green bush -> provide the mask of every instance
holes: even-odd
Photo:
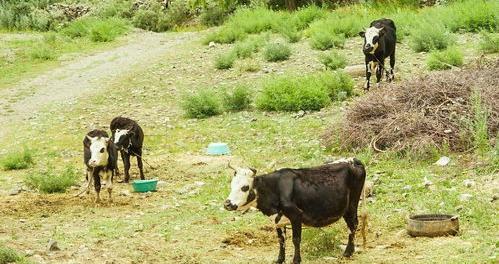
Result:
[[[46,31],[53,28],[55,23],[55,18],[50,13],[45,10],[48,7],[49,1],[0,1],[0,28],[5,28],[11,30],[33,30]]]
[[[132,22],[135,27],[140,28],[145,30],[156,31],[157,31],[157,27],[161,13],[153,11],[154,10],[144,10],[142,9],[137,11],[134,17]]]
[[[312,74],[304,76],[287,75],[268,80],[264,83],[261,94],[257,97],[256,104],[259,109],[270,111],[287,111],[310,110],[319,110],[331,103],[331,100],[343,100],[352,94],[353,86],[353,82],[349,76],[343,73],[335,73],[323,72],[325,73]]]
[[[251,59],[245,59],[240,62],[240,70],[244,72],[256,72],[260,70],[261,68],[260,64],[256,61]]]
[[[15,251],[11,249],[6,247],[0,246],[0,264],[4,264],[17,263],[23,260],[23,258]]]
[[[470,32],[478,32],[482,30],[493,31],[497,31],[498,23],[499,2],[495,1],[473,0],[468,0],[466,1],[457,1],[446,7],[435,8],[434,10],[428,10],[428,12],[434,14],[440,20],[453,32],[460,31],[460,30]]]
[[[223,98],[224,108],[229,111],[241,111],[249,108],[251,103],[251,93],[250,89],[246,86],[238,86],[230,93],[226,91]]]
[[[243,40],[247,35],[241,28],[233,27],[228,27],[224,26],[223,28],[218,31],[208,35],[203,41],[204,44],[207,44],[211,42],[214,42],[222,44],[228,44],[233,43],[237,40]]]
[[[264,56],[264,57],[267,61],[272,62],[283,61],[289,59],[289,58],[291,54],[291,49],[286,44],[276,43],[270,43],[265,47]]]
[[[112,41],[119,36],[125,33],[128,29],[128,25],[126,21],[122,19],[118,18],[108,18],[110,19],[100,20],[94,23],[90,31],[90,39],[95,42],[108,42]]]
[[[33,165],[34,163],[33,158],[32,151],[28,149],[24,149],[23,151],[15,152],[10,153],[1,159],[0,163],[3,169],[6,170],[14,170],[25,169]]]
[[[345,67],[347,63],[346,58],[345,56],[335,51],[332,51],[332,52],[320,54],[319,59],[322,64],[328,69],[333,70],[340,69]]]
[[[77,181],[78,177],[78,172],[75,168],[71,166],[67,166],[62,172],[55,172],[52,166],[48,166],[46,170],[41,172],[36,172],[31,174],[27,176],[25,180],[25,184],[29,187],[37,190],[43,193],[62,193],[66,191],[69,187],[74,185]]]
[[[320,50],[327,50],[334,47],[341,48],[343,48],[345,42],[345,38],[344,35],[337,35],[331,34],[326,30],[317,30],[319,31],[314,31],[310,38],[310,44],[312,48]]]
[[[265,41],[265,36],[256,35],[253,35],[242,41],[236,43],[234,47],[233,51],[239,59],[240,58],[246,58],[251,57],[253,53],[258,52],[260,48],[264,45]]]
[[[488,33],[482,32],[481,34],[480,49],[482,51],[485,53],[498,53],[499,51],[499,34],[497,33]]]
[[[278,25],[277,27],[276,25],[276,30],[288,40],[288,42],[293,43],[299,42],[302,37],[302,32],[298,30],[299,29],[291,24],[285,23]]]
[[[192,16],[192,14],[190,10],[188,1],[171,1],[169,7],[166,12],[169,19],[173,25],[181,25],[188,21]]]
[[[413,50],[417,52],[435,50],[435,49],[439,50],[446,49],[450,45],[454,43],[455,41],[454,37],[447,32],[444,26],[443,26],[436,21],[423,21],[411,30],[410,37],[410,45]]]
[[[455,47],[451,47],[447,49],[442,51],[434,51],[430,53],[427,62],[427,67],[431,70],[437,70],[450,69],[454,66],[458,67],[463,65],[463,53]]]
[[[214,6],[209,6],[204,9],[202,15],[201,13],[200,19],[202,24],[208,26],[217,26],[222,25],[227,18],[228,14],[228,12],[222,8],[223,7],[216,5],[212,5]]]
[[[229,52],[224,54],[219,54],[215,59],[215,68],[221,70],[228,69],[232,68],[235,61],[237,55],[233,52]]]
[[[32,59],[39,60],[47,61],[54,60],[58,57],[57,56],[54,50],[51,46],[45,44],[41,44],[41,45],[34,46],[30,52],[30,56]]]
[[[197,93],[185,96],[183,100],[182,107],[185,112],[186,116],[190,118],[196,118],[200,119],[221,114],[222,110],[219,97],[213,91],[207,90],[201,90],[197,92]]]
[[[293,25],[295,27],[300,30],[306,29],[313,21],[323,18],[328,14],[327,10],[319,7],[315,5],[310,5],[310,6],[303,8],[301,8],[293,13],[289,24]]]
[[[93,24],[97,22],[98,21],[94,18],[87,17],[85,18],[81,18],[76,20],[71,23],[70,23],[65,27],[60,30],[62,34],[72,38],[84,37],[88,35]]]

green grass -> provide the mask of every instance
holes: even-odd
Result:
[[[463,65],[463,54],[457,47],[451,47],[447,49],[442,51],[434,51],[430,53],[426,63],[429,70],[441,70],[450,69],[453,67],[459,67]]]
[[[220,54],[216,56],[215,61],[215,68],[220,70],[224,70],[232,68],[237,57],[236,53],[232,52],[227,52],[229,53]]]
[[[346,57],[338,52],[336,51],[330,51],[332,52],[325,53],[321,53],[319,57],[320,62],[324,65],[326,69],[333,70],[335,70],[343,68],[347,65]]]
[[[291,49],[288,45],[280,43],[270,43],[266,45],[264,52],[264,59],[270,62],[276,62],[281,61],[288,60],[291,55]]]
[[[431,50],[441,50],[445,49],[449,46],[455,42],[455,38],[448,32],[445,27],[436,20],[430,20],[432,21],[419,22],[417,27],[412,28],[409,39],[411,48],[416,52],[420,52],[424,51],[427,52]]]
[[[330,34],[327,30],[321,29],[319,29],[314,31],[310,38],[310,44],[312,48],[320,50],[327,50],[331,48],[343,48],[346,40],[344,35],[342,34]]]
[[[480,50],[484,52],[485,53],[498,53],[499,51],[499,34],[497,33],[490,33],[482,32],[481,35],[481,40],[479,46]]]
[[[484,106],[480,91],[474,90],[472,93],[470,100],[471,100],[471,105],[474,115],[474,120],[472,120],[472,129],[473,141],[475,149],[478,154],[483,155],[491,150],[491,147],[489,142],[488,123],[489,114],[488,109]]]
[[[182,107],[185,113],[185,116],[189,118],[196,118],[200,119],[218,115],[222,113],[222,108],[219,96],[214,92],[208,89],[204,89],[196,92],[196,93],[184,96],[182,104]]]
[[[123,35],[124,33],[128,31],[128,25],[126,21],[122,19],[116,18],[108,18],[110,19],[100,20],[94,24],[89,33],[90,39],[95,42],[110,42],[114,40],[119,36]]]
[[[71,166],[67,166],[64,170],[59,172],[55,171],[53,167],[49,165],[44,171],[34,172],[28,175],[25,179],[25,184],[29,187],[37,190],[43,193],[63,193],[70,187],[76,184],[79,174],[75,168]]]
[[[247,58],[251,57],[254,53],[258,52],[263,45],[264,45],[267,40],[268,37],[264,35],[258,35],[256,36],[251,36],[242,41],[237,42],[233,49],[233,51],[239,59],[240,58]]]
[[[258,109],[270,111],[280,111],[319,110],[329,105],[332,100],[342,100],[351,95],[353,88],[353,82],[350,77],[342,73],[335,73],[333,74],[325,72],[303,76],[289,75],[280,76],[266,81],[263,86],[261,94],[256,98],[256,104]]]
[[[25,149],[21,151],[13,152],[7,154],[3,157],[2,157],[0,161],[1,167],[5,170],[15,170],[26,169],[30,167],[34,164],[33,155],[33,151],[29,150],[31,149]]]
[[[228,111],[240,111],[245,110],[250,108],[250,103],[251,105],[252,100],[251,96],[252,94],[249,88],[249,87],[240,85],[242,86],[238,86],[231,92],[226,91],[223,96],[223,101],[224,109]]]
[[[20,263],[28,263],[26,260],[15,251],[14,250],[4,246],[0,245],[0,264]]]

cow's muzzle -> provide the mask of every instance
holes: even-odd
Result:
[[[230,200],[226,200],[224,204],[224,208],[229,211],[234,211],[236,210],[238,206],[233,204],[232,204]]]
[[[368,44],[366,46],[365,44],[363,51],[366,53],[371,53],[373,51],[374,47]]]

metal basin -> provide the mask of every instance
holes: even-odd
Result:
[[[438,236],[457,235],[459,230],[459,225],[458,216],[453,215],[437,214],[425,214],[423,215],[414,215],[409,217],[407,227],[408,234],[415,237],[419,236],[434,237]]]

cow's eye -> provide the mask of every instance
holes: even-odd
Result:
[[[100,153],[104,153],[105,149],[103,147],[100,151]]]
[[[373,39],[373,43],[377,42],[379,38],[379,36],[374,36]]]
[[[242,186],[241,191],[246,192],[249,190],[249,186],[247,185],[243,186],[243,188]]]

